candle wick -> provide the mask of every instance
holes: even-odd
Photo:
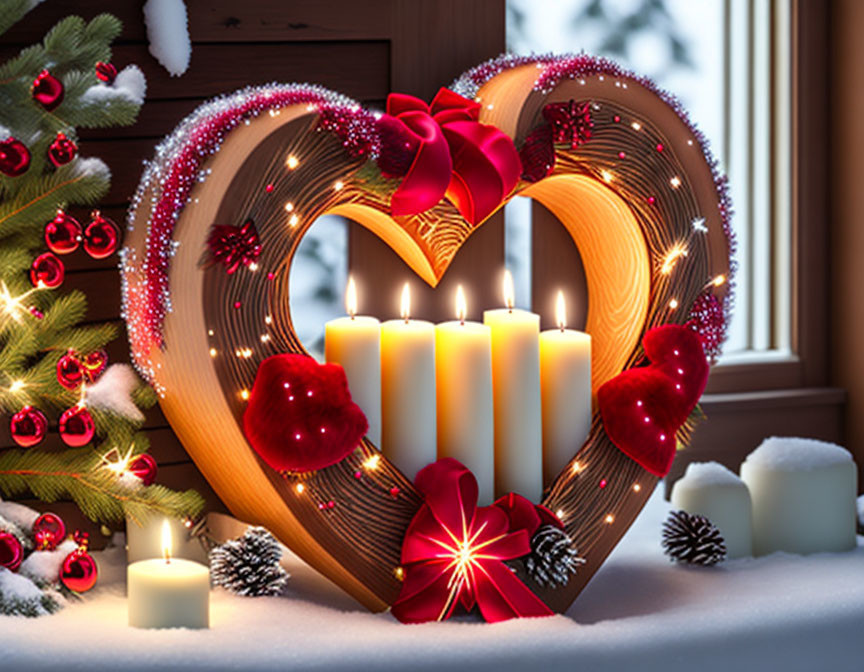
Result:
[[[353,321],[355,319],[355,315],[353,314],[354,313],[350,314],[350,319]]]
[[[409,318],[407,315],[404,319],[404,321],[406,325],[409,324]]]
[[[561,332],[563,333],[565,331],[565,327],[564,325],[560,325],[560,327],[559,327]]]
[[[508,306],[508,313],[512,314],[513,310],[513,308],[512,306]]]

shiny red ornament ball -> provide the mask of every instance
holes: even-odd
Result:
[[[112,64],[99,61],[95,65],[95,73],[97,78],[101,81],[109,85],[113,83],[117,75],[117,68]]]
[[[17,445],[26,448],[32,447],[39,444],[44,438],[47,432],[48,423],[44,414],[39,410],[28,405],[24,407],[12,416],[10,422],[10,435]]]
[[[84,374],[88,381],[92,383],[98,379],[106,367],[108,359],[108,353],[103,349],[99,349],[88,354],[81,360],[84,370]]]
[[[64,97],[65,91],[63,83],[46,69],[41,72],[34,80],[32,90],[32,97],[37,102],[47,111],[52,111],[62,103]]]
[[[80,405],[76,405],[63,412],[59,421],[59,430],[61,438],[65,444],[71,447],[81,447],[89,443],[93,437],[95,429],[95,425],[92,416],[87,408]]]
[[[0,173],[10,177],[16,177],[21,175],[29,169],[31,157],[27,146],[22,142],[12,137],[0,142]]]
[[[60,580],[67,589],[80,593],[90,590],[96,583],[98,576],[98,569],[95,560],[85,551],[79,549],[69,554],[64,561],[60,573]]]
[[[155,482],[158,468],[155,459],[149,454],[143,453],[139,455],[129,464],[128,471],[139,478],[144,486],[150,486]]]
[[[118,227],[111,219],[104,217],[98,211],[93,214],[93,218],[84,231],[84,249],[93,259],[103,259],[116,252],[120,239],[120,233]]]
[[[62,542],[66,535],[66,528],[62,519],[54,513],[46,512],[39,516],[33,524],[33,532],[37,546],[41,550],[53,550]]]
[[[23,548],[19,539],[12,534],[7,532],[0,532],[0,567],[4,567],[13,572],[19,568],[24,556]]]
[[[82,239],[82,228],[79,221],[59,209],[55,218],[46,224],[44,235],[46,244],[49,250],[55,254],[64,255],[74,252],[79,246]]]
[[[52,164],[56,167],[62,166],[72,161],[76,156],[78,149],[77,145],[73,142],[62,132],[58,132],[56,137],[48,149],[48,157]]]
[[[61,260],[53,252],[47,252],[40,255],[33,261],[30,271],[30,280],[34,287],[56,288],[62,284],[65,276],[65,269]]]
[[[58,360],[56,370],[57,380],[60,385],[69,390],[73,390],[79,387],[85,375],[85,369],[75,352],[71,349]]]

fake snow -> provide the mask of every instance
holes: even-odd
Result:
[[[119,72],[112,84],[99,83],[88,88],[81,97],[81,102],[85,104],[102,103],[117,99],[125,99],[138,104],[143,104],[146,93],[146,79],[142,71],[136,65],[129,65]]]
[[[37,619],[0,617],[0,644],[4,669],[87,671],[294,670],[393,670],[419,672],[445,669],[498,672],[506,670],[605,670],[741,672],[762,670],[860,672],[864,653],[860,630],[864,619],[864,538],[851,553],[798,556],[783,554],[729,561],[713,568],[684,568],[669,562],[660,549],[660,529],[670,507],[661,498],[662,484],[628,533],[566,615],[488,625],[466,617],[440,623],[404,626],[388,614],[371,614],[291,554],[284,563],[292,575],[285,598],[242,598],[216,588],[211,595],[211,629],[202,631],[175,630],[149,631],[128,628],[124,583],[125,555],[119,547],[96,554],[101,579],[93,591],[57,614]]]
[[[109,366],[95,384],[86,387],[86,401],[92,407],[122,416],[132,421],[143,422],[144,416],[132,399],[131,394],[139,384],[138,376],[129,364],[114,364]]]
[[[805,471],[828,467],[852,461],[852,456],[846,449],[832,443],[812,439],[788,437],[771,437],[764,440],[757,449],[748,455],[745,461],[753,465],[773,470],[788,471]]]
[[[710,486],[741,486],[742,482],[739,476],[720,463],[713,461],[701,463],[694,462],[689,464],[684,475],[679,481],[680,487],[699,488]]]
[[[143,9],[149,43],[149,51],[172,76],[180,76],[188,69],[191,56],[191,42],[188,30],[186,8],[183,0],[147,0]]]
[[[37,582],[50,583],[57,582],[63,562],[67,556],[78,548],[78,544],[73,539],[67,539],[60,544],[52,551],[34,551],[24,560],[19,569],[19,573]]]
[[[31,533],[33,525],[40,513],[30,508],[18,503],[9,501],[0,501],[0,516],[10,522],[13,523],[25,533],[29,535]]]

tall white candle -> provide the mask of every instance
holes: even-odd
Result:
[[[409,479],[413,479],[418,471],[436,459],[436,384],[435,361],[435,327],[429,322],[410,319],[410,290],[407,282],[402,292],[401,319],[384,322],[381,331],[382,421],[382,451]]]
[[[379,320],[373,317],[356,315],[357,307],[356,285],[350,276],[346,292],[346,308],[349,316],[328,321],[325,325],[325,361],[340,364],[345,371],[352,399],[363,410],[369,424],[367,436],[376,446],[380,446],[382,437],[381,430],[382,415],[381,398],[380,340],[381,336]]]
[[[438,458],[451,457],[457,459],[473,472],[478,481],[480,505],[489,505],[494,499],[494,425],[491,350],[491,331],[488,326],[475,322],[464,321],[467,311],[464,293],[460,285],[457,291],[457,320],[436,325],[436,355]]]
[[[566,328],[566,310],[563,293],[559,291],[556,303],[556,321],[559,328],[543,331],[540,336],[540,374],[542,409],[543,459],[544,482],[547,486],[560,473],[579,450],[590,432],[592,416],[591,358],[591,337],[587,334]]]
[[[491,330],[492,375],[494,407],[495,483],[496,498],[514,491],[539,504],[542,497],[543,479],[539,338],[539,315],[523,310],[515,309],[512,276],[505,270],[504,279],[504,294],[505,308],[484,311],[484,322]]]
[[[170,527],[166,521],[163,526],[163,558],[144,560],[130,564],[127,569],[128,621],[130,626],[141,628],[209,628],[209,602],[210,580],[208,567],[195,562],[171,557],[171,536]]]

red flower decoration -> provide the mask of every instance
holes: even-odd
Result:
[[[29,169],[31,157],[30,153],[27,147],[24,143],[17,139],[11,137],[0,142],[0,173],[10,177],[16,177],[21,175]]]
[[[448,619],[458,603],[469,611],[476,604],[487,622],[496,622],[516,617],[549,616],[552,612],[510,569],[504,561],[522,557],[530,552],[530,531],[519,516],[508,517],[507,506],[477,507],[478,488],[475,476],[457,460],[444,458],[422,469],[416,477],[415,484],[426,500],[412,519],[403,542],[401,560],[404,572],[404,580],[399,597],[392,607],[392,614],[404,624]],[[527,508],[520,502],[516,506],[520,513],[527,514]]]
[[[213,225],[207,243],[213,261],[224,265],[228,274],[234,274],[241,264],[247,267],[254,262],[261,252],[261,246],[256,228],[252,219],[247,219],[241,227],[226,225]]]
[[[312,357],[296,354],[279,354],[267,358],[260,364],[243,421],[245,434],[250,444],[268,465],[279,471],[305,472],[324,468],[342,460],[354,450],[368,430],[368,423],[361,409],[352,402],[344,370],[339,364],[320,364]]]
[[[665,325],[649,330],[643,340],[645,355],[651,362],[648,366],[632,368],[623,372],[598,389],[598,402],[606,433],[619,449],[650,472],[662,478],[668,473],[676,453],[676,434],[698,402],[707,382],[709,368],[699,336],[687,326]]]
[[[59,167],[70,162],[75,158],[78,148],[64,133],[58,132],[56,137],[48,149],[48,158],[55,167]]]
[[[593,122],[591,117],[589,101],[577,102],[571,99],[567,102],[546,104],[542,113],[547,122],[551,123],[555,143],[569,144],[572,150],[590,139],[592,135]]]
[[[32,97],[37,102],[47,111],[52,111],[62,103],[64,96],[64,85],[59,79],[50,74],[49,70],[43,70],[34,80],[32,88]]]

